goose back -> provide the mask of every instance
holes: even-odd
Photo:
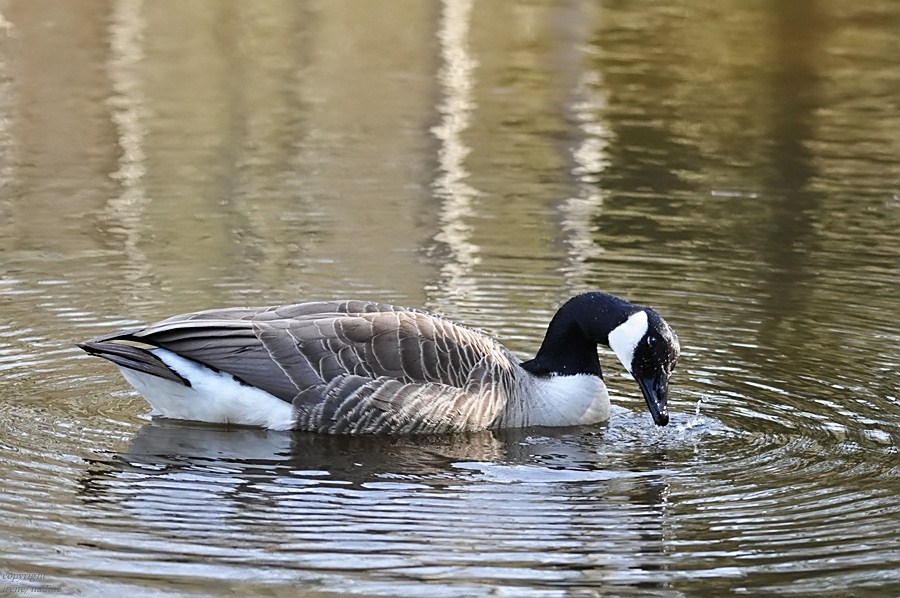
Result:
[[[295,405],[297,429],[333,433],[426,433],[470,430],[488,428],[506,405],[518,368],[518,360],[498,343],[481,334],[422,311],[363,301],[305,303],[281,307],[208,310],[169,318],[146,328],[120,332],[94,341],[134,341],[158,347],[232,376],[241,383],[256,387]]]

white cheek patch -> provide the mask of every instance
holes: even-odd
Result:
[[[609,345],[627,371],[632,373],[632,361],[635,349],[648,330],[648,318],[646,312],[642,310],[633,314],[624,322],[611,331],[608,336]]]

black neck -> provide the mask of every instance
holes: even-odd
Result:
[[[603,377],[597,352],[597,344],[608,345],[608,334],[638,308],[628,302],[604,293],[595,292],[575,296],[560,308],[550,322],[543,342],[535,358],[521,364],[523,368],[535,375],[546,376],[553,374],[567,375],[576,374],[590,374]]]

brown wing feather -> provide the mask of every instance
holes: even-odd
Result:
[[[333,432],[436,432],[485,428],[503,407],[515,358],[489,338],[428,314],[370,302],[348,301],[307,303],[280,307],[210,310],[173,317],[148,327],[107,336],[105,340],[139,341],[164,348],[227,373],[296,405],[299,429]]]

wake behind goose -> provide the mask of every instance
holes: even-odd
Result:
[[[565,426],[600,423],[609,419],[609,400],[596,348],[601,344],[610,347],[639,385],[656,425],[668,424],[667,385],[680,352],[678,338],[657,312],[605,293],[593,292],[572,297],[554,315],[536,357],[523,362],[490,337],[423,311],[364,301],[311,302],[278,307],[207,310],[176,316],[146,327],[119,331],[79,344],[83,350],[117,364],[126,380],[151,403],[153,415],[179,419],[339,434],[379,433],[386,434],[439,433],[536,426]]]

